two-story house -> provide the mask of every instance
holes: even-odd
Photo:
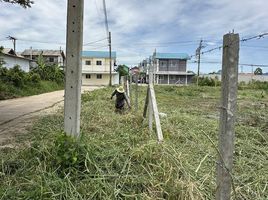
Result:
[[[188,54],[184,53],[154,53],[152,57],[151,56],[154,68],[154,73],[155,83],[160,84],[188,84],[192,79],[194,75],[193,73],[188,73],[187,70],[187,62],[190,58]]]
[[[103,51],[83,51],[82,54],[82,85],[109,85],[110,75],[110,61],[109,52]],[[112,81],[112,85],[119,84],[119,75],[115,70],[114,68],[116,60],[116,52],[112,52]]]
[[[65,55],[63,51],[61,50],[44,50],[30,49],[26,49],[20,54],[24,57],[30,59],[34,61],[37,61],[38,58],[41,54],[44,60],[47,65],[53,65],[55,64],[61,66],[59,67],[64,67],[65,65]]]

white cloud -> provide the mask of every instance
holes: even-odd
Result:
[[[257,0],[253,1],[249,0],[208,0],[204,1],[194,0],[185,1],[181,0],[133,0],[129,1],[123,0],[106,0],[108,13],[109,25],[112,35],[113,50],[118,52],[118,60],[122,63],[138,63],[144,58],[148,56],[157,48],[157,51],[182,52],[193,54],[198,44],[200,38],[207,40],[208,48],[218,45],[216,42],[221,41],[224,33],[234,30],[242,35],[240,36],[248,36],[258,34],[268,30],[268,26],[267,22],[268,14],[266,10],[268,3],[266,0]],[[0,40],[9,35],[15,36],[20,39],[36,41],[51,42],[56,42],[50,44],[22,41],[18,40],[18,48],[22,50],[31,46],[38,48],[65,48],[61,43],[65,43],[66,31],[66,17],[67,1],[57,0],[48,0],[44,1],[36,0],[32,8],[28,9],[24,9],[18,6],[4,3],[0,3],[0,24],[2,28],[0,30]],[[102,0],[85,0],[84,25],[84,43],[95,41],[106,37]],[[240,57],[248,62],[256,62],[252,56],[257,54],[260,63],[268,63],[268,61],[263,52],[255,53],[250,53],[251,50],[244,50],[242,48]],[[106,45],[108,41],[104,40],[94,44],[96,46],[87,46],[83,49],[107,49],[107,47],[100,47]],[[194,43],[180,44],[164,44],[162,43],[173,41],[190,41]],[[206,56],[212,59],[221,59],[220,54],[215,53]],[[11,48],[12,42],[6,41],[1,43]]]

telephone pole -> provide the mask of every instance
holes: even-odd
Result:
[[[12,40],[13,44],[13,49],[16,55],[16,42],[17,38],[10,36],[6,37],[10,40]]]
[[[111,32],[109,32],[109,56],[110,60],[109,58],[110,62],[110,75],[109,82],[109,86],[112,86],[112,59],[111,44]]]
[[[197,87],[199,83],[200,68],[200,64],[201,54],[201,49],[203,48],[202,44],[203,40],[201,38],[199,45],[199,46],[196,51],[196,55],[198,58],[198,64],[197,79]]]
[[[105,20],[105,25],[106,31],[108,38],[109,53],[110,63],[110,70],[109,77],[110,75],[109,80],[109,86],[113,85],[112,84],[112,57],[111,52],[112,54],[111,49],[111,32],[109,31],[108,22],[107,12],[106,8],[106,4],[105,0],[103,0],[103,8]]]

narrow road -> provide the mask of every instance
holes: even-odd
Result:
[[[40,111],[47,108],[52,106],[64,100],[64,90],[59,90],[61,91],[56,91],[48,93],[26,97],[14,99],[0,101],[0,126],[13,120],[28,114]],[[87,87],[82,87],[82,92],[86,91],[90,91],[100,88],[95,86],[94,86],[91,86]]]
[[[17,135],[21,135],[32,123],[36,118],[37,120],[39,116],[48,111],[50,112],[54,112],[57,110],[53,107],[62,107],[64,98],[64,90],[57,91],[38,95],[14,99],[0,101],[0,148],[3,143],[6,144],[7,139],[13,138]],[[82,87],[82,93],[86,91],[91,91],[100,88],[95,86],[89,86],[87,87]]]
[[[26,97],[8,100],[0,101],[0,126],[13,120],[28,114],[39,111],[52,106],[56,103],[63,101],[64,97],[64,90],[59,90],[61,91],[58,91],[37,95]]]

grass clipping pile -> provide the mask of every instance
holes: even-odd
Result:
[[[148,122],[141,117],[146,88],[141,87],[139,103],[139,112],[130,111],[123,114],[114,113],[114,102],[109,99],[112,88],[99,90],[83,95],[82,113],[81,118],[82,136],[79,142],[63,134],[63,113],[45,117],[36,124],[31,131],[32,137],[31,146],[19,151],[6,149],[1,152],[0,183],[0,199],[180,199],[185,200],[192,199],[215,199],[215,170],[217,154],[216,150],[218,129],[218,117],[219,113],[217,109],[219,98],[220,88],[194,87],[156,87],[157,100],[160,112],[167,113],[167,117],[161,120],[165,141],[161,144],[157,144],[155,134],[148,133]],[[236,136],[236,147],[233,177],[234,183],[233,199],[264,199],[268,197],[267,128],[267,106],[258,110],[250,107],[251,103],[257,105],[267,101],[267,96],[259,98],[257,89],[240,91]],[[249,121],[255,121],[251,125]]]

